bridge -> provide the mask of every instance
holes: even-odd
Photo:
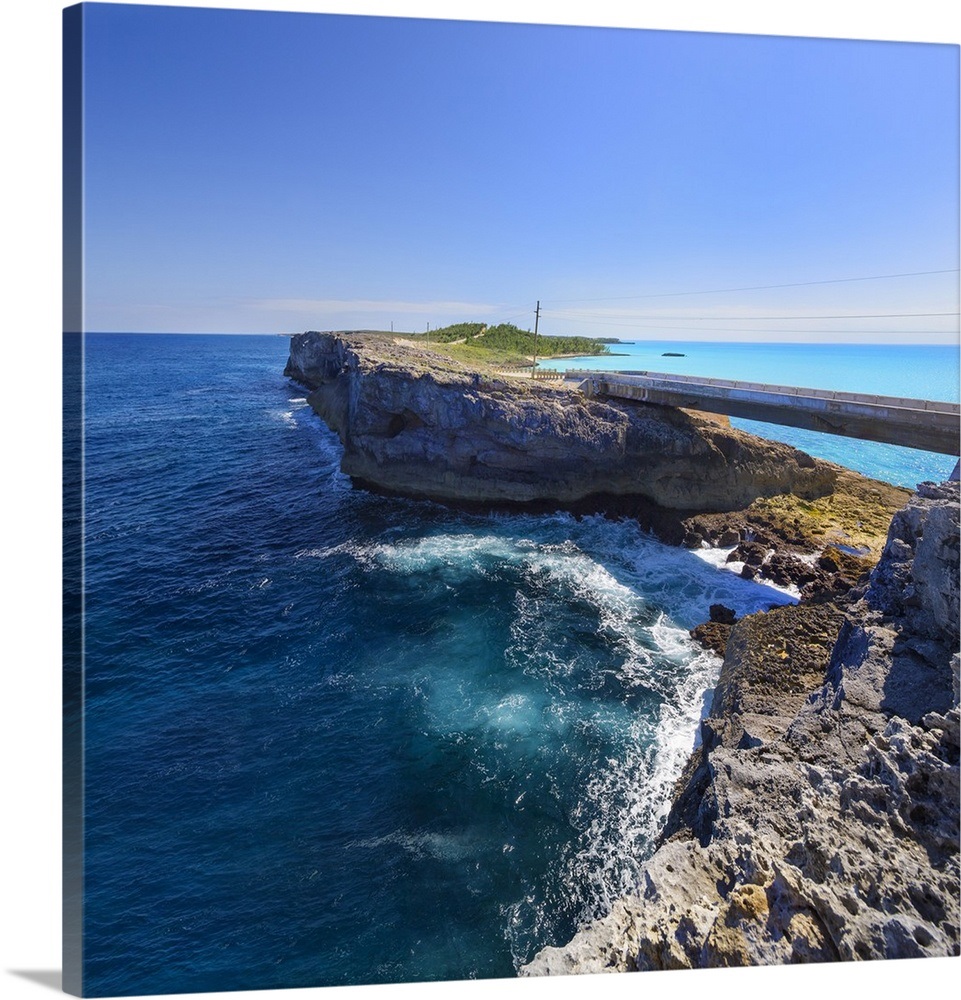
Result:
[[[559,374],[568,382],[576,382],[585,394],[615,397],[784,425],[955,456],[961,455],[961,408],[955,403],[854,393],[640,371],[569,370],[563,373],[550,373],[556,379]]]

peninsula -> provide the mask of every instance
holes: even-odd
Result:
[[[725,657],[710,713],[677,787],[665,829],[635,894],[617,901],[611,912],[561,947],[544,949],[522,971],[523,975],[959,954],[958,483],[921,484],[916,495],[731,428],[727,420],[635,401],[588,399],[560,385],[521,378],[419,343],[398,343],[383,334],[307,333],[293,337],[285,374],[309,389],[308,402],[343,443],[342,469],[361,486],[456,504],[570,509],[633,517],[672,544],[726,548],[745,576],[796,586],[802,601],[739,619],[719,605],[693,635]]]
[[[708,418],[664,407],[590,400],[559,386],[514,378],[487,366],[470,365],[440,351],[375,335],[308,333],[293,337],[285,374],[312,389],[307,401],[340,438],[344,448],[343,471],[364,484],[405,495],[460,502],[585,504],[594,496],[634,497],[669,510],[720,511],[745,507],[758,497],[789,493],[810,499],[831,493],[840,470],[792,448],[747,435]]]

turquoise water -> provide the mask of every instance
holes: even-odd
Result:
[[[662,546],[631,523],[562,514],[464,514],[435,504],[384,498],[354,488],[339,471],[341,445],[306,405],[303,390],[282,376],[289,343],[281,337],[117,335],[85,336],[85,799],[84,976],[89,996],[510,976],[544,944],[560,944],[634,885],[662,822],[672,785],[685,760],[720,663],[687,635],[717,601],[745,614],[791,598],[713,565],[696,553]],[[923,350],[915,362],[934,357],[942,380],[954,370],[945,352]]]
[[[959,398],[959,350],[955,346],[774,344],[655,341],[640,341],[610,346],[613,356],[545,361],[541,366],[560,370],[580,366],[601,370],[633,369],[814,388],[956,402]],[[946,479],[954,467],[955,459],[931,453],[735,418],[732,425],[771,439],[791,444],[813,455],[846,466],[869,476],[911,488],[921,481]],[[664,352],[682,353],[685,357],[664,357]]]

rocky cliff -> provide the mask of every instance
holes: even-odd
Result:
[[[390,492],[445,501],[573,504],[595,495],[634,496],[676,511],[728,511],[745,507],[757,498],[788,494],[810,498],[831,494],[839,469],[787,446],[763,440],[686,412],[639,403],[590,401],[569,390],[473,370],[437,354],[377,336],[309,332],[292,338],[286,374],[310,388],[309,404],[339,436],[344,447],[342,470],[356,480]]]
[[[678,784],[664,834],[636,892],[561,948],[545,948],[521,973],[542,974],[957,954],[959,938],[958,485],[925,486],[905,505],[907,493],[690,413],[637,403],[589,401],[570,391],[480,370],[383,336],[309,333],[293,337],[286,374],[310,388],[309,403],[344,443],[342,470],[357,480],[390,492],[453,501],[562,504],[577,509],[600,500],[608,512],[636,517],[676,544],[729,546],[745,574],[797,585],[807,600],[735,622],[718,606],[699,637],[724,653],[723,668],[701,739]]]
[[[610,915],[583,930],[565,947],[544,949],[522,972],[528,974],[614,971],[959,954],[959,731],[958,686],[959,529],[958,484],[924,485],[892,521],[883,555],[866,585],[851,592],[844,603],[808,603],[747,617],[733,626],[710,716],[702,723],[702,740],[679,783],[662,842],[645,869],[636,895],[617,901]]]

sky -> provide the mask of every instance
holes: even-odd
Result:
[[[955,342],[958,328],[958,46],[949,45],[188,8],[94,4],[87,5],[85,28],[86,329],[97,330],[255,332],[358,328],[422,330],[468,319],[532,326],[536,301],[541,301],[541,332],[631,338]]]

